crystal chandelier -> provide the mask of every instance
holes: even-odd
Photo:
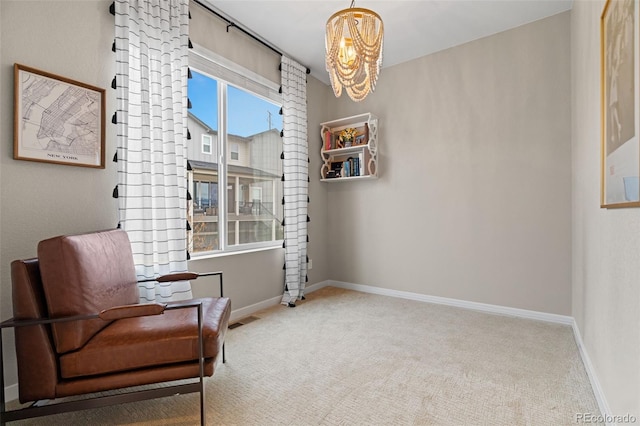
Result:
[[[331,82],[335,96],[339,98],[344,88],[352,101],[362,101],[370,92],[374,91],[382,61],[383,35],[383,22],[378,14],[368,9],[354,7],[355,0],[352,0],[350,8],[338,11],[329,18],[326,25],[326,68],[330,75]]]

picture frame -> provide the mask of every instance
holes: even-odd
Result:
[[[355,145],[367,144],[365,143],[367,143],[365,134],[360,134],[355,137]]]
[[[101,88],[16,63],[14,67],[14,159],[105,169],[105,90]]]
[[[607,0],[601,16],[601,208],[640,207],[640,189],[639,185],[640,171],[639,112],[637,79],[638,71],[638,6],[634,0]]]

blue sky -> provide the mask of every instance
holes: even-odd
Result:
[[[228,133],[246,137],[269,129],[269,118],[271,121],[271,128],[282,129],[282,117],[279,113],[280,107],[232,86],[228,86],[227,96],[228,100]],[[188,80],[188,95],[192,105],[190,112],[208,125],[212,129],[218,130],[217,105],[217,81],[192,70],[192,78]]]

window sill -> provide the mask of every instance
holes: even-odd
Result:
[[[215,258],[246,254],[265,251],[273,250],[278,249],[282,249],[282,241],[278,241],[278,245],[272,245],[264,247],[251,248],[234,250],[229,250],[222,252],[210,252],[199,254],[192,254],[189,262]]]

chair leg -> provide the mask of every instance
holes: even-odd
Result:
[[[206,420],[205,403],[204,398],[205,400],[205,396],[204,381],[202,376],[200,379],[200,410],[201,426],[205,426]]]
[[[203,327],[203,308],[202,304],[197,305],[198,315],[198,333],[199,355],[199,383],[200,405],[200,412],[201,426],[205,426],[206,421],[205,404],[204,370],[204,350]]]
[[[5,329],[0,329],[0,426],[5,426],[6,422],[5,421],[5,414],[6,410],[5,401],[6,396],[5,395],[4,372],[4,357],[2,341],[3,339],[3,335],[2,331]]]
[[[223,275],[224,274],[220,273],[219,278],[220,293],[220,297],[224,297]],[[223,364],[226,363],[225,349],[225,345],[223,342],[222,351],[222,360]]]

